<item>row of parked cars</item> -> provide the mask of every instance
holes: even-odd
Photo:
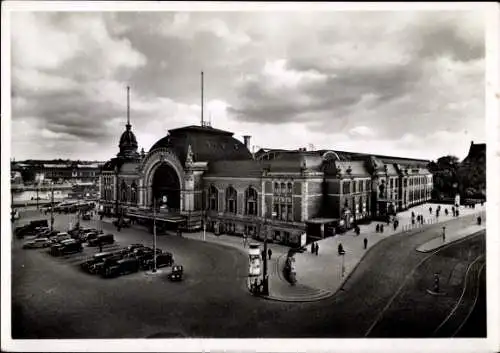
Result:
[[[173,265],[174,261],[173,255],[169,252],[165,252],[157,248],[155,253],[153,249],[140,244],[132,244],[124,248],[113,251],[94,254],[89,260],[81,264],[81,268],[88,273],[100,275],[104,277],[114,277],[129,273],[137,272],[140,270],[151,270],[154,266],[154,260],[156,256],[156,264],[157,268]],[[182,275],[175,278],[181,280]],[[176,266],[181,268],[181,266]]]

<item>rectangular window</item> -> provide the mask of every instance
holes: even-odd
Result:
[[[343,183],[343,194],[350,194],[350,182],[348,181]]]
[[[289,221],[293,221],[292,206],[293,205],[288,205],[287,208],[287,216],[288,214],[287,220]]]
[[[357,181],[353,181],[353,193],[356,193],[357,191]]]
[[[280,211],[279,204],[274,204],[274,214],[275,212],[274,218],[279,218]]]
[[[281,205],[281,212],[280,219],[282,220],[286,220],[286,212],[287,210],[286,205]]]
[[[371,187],[370,180],[366,180],[365,183],[365,191],[369,192]]]
[[[235,204],[235,200],[233,199],[229,199],[228,202],[228,212],[231,213],[235,213],[236,211]]]

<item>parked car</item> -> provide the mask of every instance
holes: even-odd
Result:
[[[83,248],[80,242],[73,239],[67,239],[58,244],[52,246],[51,249],[51,254],[54,256],[58,256],[81,252],[83,251]]]
[[[86,242],[92,239],[96,239],[100,233],[92,231],[86,231],[88,232],[83,232],[78,235],[78,239],[83,242]]]
[[[104,235],[99,235],[95,238],[88,240],[88,245],[91,246],[96,246],[108,244],[113,244],[114,242],[114,238],[113,234],[102,234]]]
[[[49,240],[52,245],[59,243],[65,240],[72,239],[70,235],[67,233],[60,233],[55,236],[50,238]]]
[[[85,212],[82,217],[82,220],[91,220],[91,217],[90,212]]]
[[[129,254],[133,252],[137,249],[143,248],[146,247],[142,244],[136,243],[135,244],[131,244],[120,250],[124,254]]]
[[[136,258],[141,261],[143,261],[143,258],[150,255],[152,256],[153,252],[154,252],[152,248],[146,247],[140,247],[136,248],[130,252],[129,252],[127,256],[130,257]],[[158,248],[156,250],[156,254],[161,254],[162,250]]]
[[[104,268],[103,277],[114,277],[125,274],[139,271],[140,267],[140,261],[134,258],[124,258],[110,264]]]
[[[168,279],[172,281],[181,281],[183,278],[183,266],[181,265],[174,265],[171,270],[171,273],[168,275]]]
[[[156,257],[156,266],[157,268],[166,267],[172,266],[174,262],[173,255],[174,254],[167,252],[163,252],[165,253],[157,254]],[[145,255],[142,259],[142,268],[148,270],[153,269],[154,265],[154,258],[153,253],[152,253]]]
[[[97,262],[89,267],[89,272],[92,274],[100,274],[100,275],[104,274],[105,269],[123,258],[123,254],[118,253],[105,258],[101,261]]]
[[[49,239],[45,238],[36,238],[38,239],[34,239],[23,244],[23,249],[24,249],[45,248],[50,246],[50,244]]]
[[[116,250],[111,252],[103,252],[95,254],[89,259],[80,265],[81,268],[85,271],[90,271],[90,268],[94,265],[105,260],[106,258],[119,254]]]

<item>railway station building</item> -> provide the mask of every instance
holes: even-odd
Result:
[[[103,165],[100,178],[100,203],[105,214],[136,219],[152,219],[153,209],[159,224],[173,224],[185,231],[199,231],[205,226],[207,231],[238,236],[245,234],[260,239],[267,236],[270,241],[294,246],[300,242],[300,236],[306,232],[311,239],[319,239],[351,227],[354,223],[382,219],[413,206],[430,200],[433,184],[432,175],[427,168],[429,161],[425,160],[329,150],[307,151],[302,148],[295,150],[261,149],[254,154],[250,152],[250,136],[243,136],[243,141],[237,140],[232,132],[217,129],[208,125],[183,127],[169,130],[166,136],[157,141],[148,152],[138,152],[138,144],[131,125],[128,121],[125,130],[121,136],[117,155]]]

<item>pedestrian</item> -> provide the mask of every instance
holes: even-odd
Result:
[[[339,243],[338,248],[338,255],[344,255],[345,253],[345,252],[341,243]]]
[[[456,213],[456,217],[459,217],[459,211],[457,208]]]
[[[383,233],[384,229],[384,227],[382,223],[380,226],[380,232]]]
[[[356,233],[358,237],[360,234],[360,228],[357,224],[356,227]]]
[[[271,248],[268,248],[268,255],[270,261],[271,259],[272,255],[272,251]]]
[[[376,224],[376,233],[379,233],[380,229],[380,228],[379,224]]]
[[[411,216],[413,218],[415,218],[415,214],[414,211],[412,211]]]
[[[318,256],[319,246],[316,242],[315,251],[315,255]]]
[[[482,221],[482,220],[481,216],[478,216],[477,219],[477,224],[480,225],[481,225]]]
[[[313,243],[315,242],[311,243],[311,253],[314,254],[315,252],[315,243]]]
[[[246,247],[247,241],[247,237],[246,232],[243,236],[243,243],[245,249]]]
[[[416,224],[415,223],[415,219],[413,217],[412,219],[411,222],[412,220],[412,225]]]
[[[432,207],[429,207],[429,213],[432,214]]]
[[[445,210],[445,215],[448,216],[448,212],[449,214],[447,207]]]
[[[446,227],[442,226],[444,227],[441,229],[443,229],[442,236],[443,242],[445,242],[446,238],[445,233]]]
[[[368,241],[366,237],[365,237],[363,241],[364,243],[364,249],[367,249],[367,245]]]

